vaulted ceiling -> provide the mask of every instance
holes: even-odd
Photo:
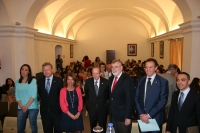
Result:
[[[76,39],[76,36],[81,26],[95,18],[107,16],[120,16],[125,17],[141,22],[147,30],[150,38],[179,28],[178,25],[184,22],[184,18],[179,8],[174,1],[170,0],[50,0],[43,4],[42,8],[38,12],[34,21],[34,28],[38,29],[39,32],[41,32],[58,36],[65,37],[71,39]]]

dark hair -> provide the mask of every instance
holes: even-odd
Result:
[[[96,57],[95,60],[96,63],[98,61],[96,60],[100,57]]]
[[[33,78],[32,75],[31,67],[27,64],[23,64],[20,69],[20,76],[19,83],[22,83],[22,80],[23,78],[21,74],[21,71],[24,66],[28,67],[29,71],[28,76],[28,78],[26,82],[28,82],[28,84],[30,84]]]
[[[106,73],[106,67],[105,63],[100,63],[99,65],[99,69],[102,64],[105,68],[104,72],[105,71]]]
[[[190,75],[188,73],[184,72],[181,72],[177,75],[182,74],[183,74],[187,76],[188,80],[190,80]]]
[[[65,83],[66,88],[68,85],[67,83],[67,79],[69,76],[73,78],[72,79],[74,80],[74,84],[75,88],[77,85],[76,81],[77,83],[77,77],[75,75],[71,74],[67,74],[66,76]]]
[[[190,86],[199,87],[199,84],[198,83],[200,79],[196,77],[194,78],[193,79],[190,85]]]
[[[148,58],[145,63],[146,64],[148,62],[154,62],[156,68],[158,65],[158,63],[156,59],[152,58]]]
[[[8,80],[10,80],[12,81],[12,85],[11,86],[15,87],[15,83],[14,82],[11,78],[7,78],[5,82],[6,88],[6,90],[8,90],[10,86],[9,87]]]
[[[86,56],[84,56],[84,60],[89,60],[89,58],[86,54]]]
[[[160,66],[158,66],[157,71],[158,69],[160,73],[164,73],[163,70]]]

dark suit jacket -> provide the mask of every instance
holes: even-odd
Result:
[[[40,109],[41,116],[45,116],[47,114],[48,110],[49,110],[51,114],[57,116],[61,114],[61,110],[59,102],[59,97],[60,91],[63,86],[63,82],[62,79],[54,76],[53,77],[50,90],[49,95],[47,92],[45,88],[45,77],[42,78],[38,80],[38,89],[39,97],[41,98]]]
[[[181,91],[175,91],[172,96],[172,102],[168,118],[166,129],[166,131],[170,131],[172,133],[176,133],[177,127],[179,127],[179,132],[182,133],[186,133],[187,126],[188,127],[195,126],[199,126],[200,128],[200,94],[192,90],[190,90],[184,102],[180,111],[179,113],[177,102],[178,104],[178,100],[179,92]]]
[[[142,77],[138,82],[137,89],[136,87],[136,92],[135,101],[138,117],[138,119],[141,114],[149,114],[151,118],[156,119],[157,122],[160,127],[164,122],[164,109],[167,102],[168,96],[168,81],[158,75],[156,75],[154,80],[149,91],[146,101],[146,103],[144,106],[144,102],[145,86],[146,76]]]
[[[132,79],[126,75],[122,73],[122,74],[118,80],[115,87],[113,92],[111,92],[112,83],[114,78],[114,76],[112,76],[109,78],[109,82],[110,100],[110,110],[111,120],[120,121],[122,122],[125,121],[125,118],[129,119],[133,119],[132,118],[134,103],[134,84]]]
[[[101,113],[105,113],[105,115],[107,115],[107,111],[108,107],[107,101],[109,100],[109,95],[108,80],[104,78],[100,77],[99,91],[98,96],[98,97],[96,96],[94,84],[94,78],[90,78],[86,80],[84,90],[85,90],[86,102],[86,107],[90,115],[93,116],[95,112],[94,109],[95,111],[96,106],[98,106],[98,110],[99,109]]]

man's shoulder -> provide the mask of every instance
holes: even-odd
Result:
[[[61,78],[54,76],[53,75],[53,80],[62,81],[63,81]]]
[[[164,78],[171,79],[177,79],[172,75],[170,74],[172,73],[163,73],[161,74],[157,74],[160,76]]]
[[[163,77],[157,74],[156,73],[156,77],[155,78],[160,80],[163,81],[168,82],[167,79],[166,79]]]

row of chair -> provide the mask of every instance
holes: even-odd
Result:
[[[5,117],[4,123],[3,126],[3,133],[16,133],[17,131],[17,117]],[[30,125],[29,119],[26,120],[25,133],[32,133],[32,131]],[[38,133],[43,133],[43,130],[42,123],[41,119],[37,119]]]

